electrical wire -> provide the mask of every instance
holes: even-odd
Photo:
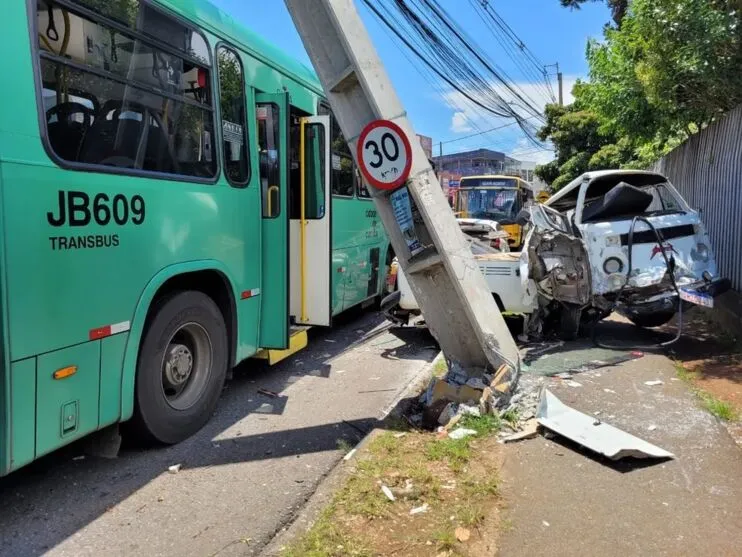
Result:
[[[529,141],[538,147],[542,145],[535,137],[536,127],[526,120],[532,117],[542,124],[545,118],[533,101],[522,94],[507,79],[448,18],[448,14],[433,0],[364,0],[365,5],[432,73],[461,95],[469,103],[494,115],[515,120]],[[514,100],[509,102],[491,86],[493,82],[501,83],[504,91],[509,92]],[[464,53],[473,53],[474,59]]]

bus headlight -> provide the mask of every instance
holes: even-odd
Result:
[[[608,275],[611,275],[617,273],[622,273],[624,265],[620,258],[614,257],[609,257],[604,261],[603,268],[604,272]]]

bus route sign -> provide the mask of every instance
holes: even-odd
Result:
[[[357,157],[361,171],[367,182],[378,189],[387,190],[392,190],[402,185],[409,176],[412,160],[412,154],[410,142],[403,130],[396,123],[386,120],[377,120],[368,124],[360,134],[357,146]]]

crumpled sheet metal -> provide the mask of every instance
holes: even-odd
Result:
[[[673,454],[663,449],[612,426],[599,421],[594,417],[578,411],[562,403],[553,393],[544,388],[541,393],[536,417],[540,425],[583,446],[612,460],[619,460],[626,457],[667,459],[674,458]]]

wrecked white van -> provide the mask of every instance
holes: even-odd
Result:
[[[713,298],[729,288],[729,281],[719,277],[709,238],[697,211],[692,210],[667,178],[657,173],[642,171],[607,170],[585,173],[551,197],[544,205],[532,205],[527,215],[530,225],[521,260],[521,278],[525,287],[535,281],[539,296],[538,308],[530,319],[531,333],[536,333],[548,317],[559,315],[558,327],[567,339],[576,335],[581,321],[602,319],[615,310],[639,326],[652,327],[661,325],[673,318],[682,302],[713,306]]]

